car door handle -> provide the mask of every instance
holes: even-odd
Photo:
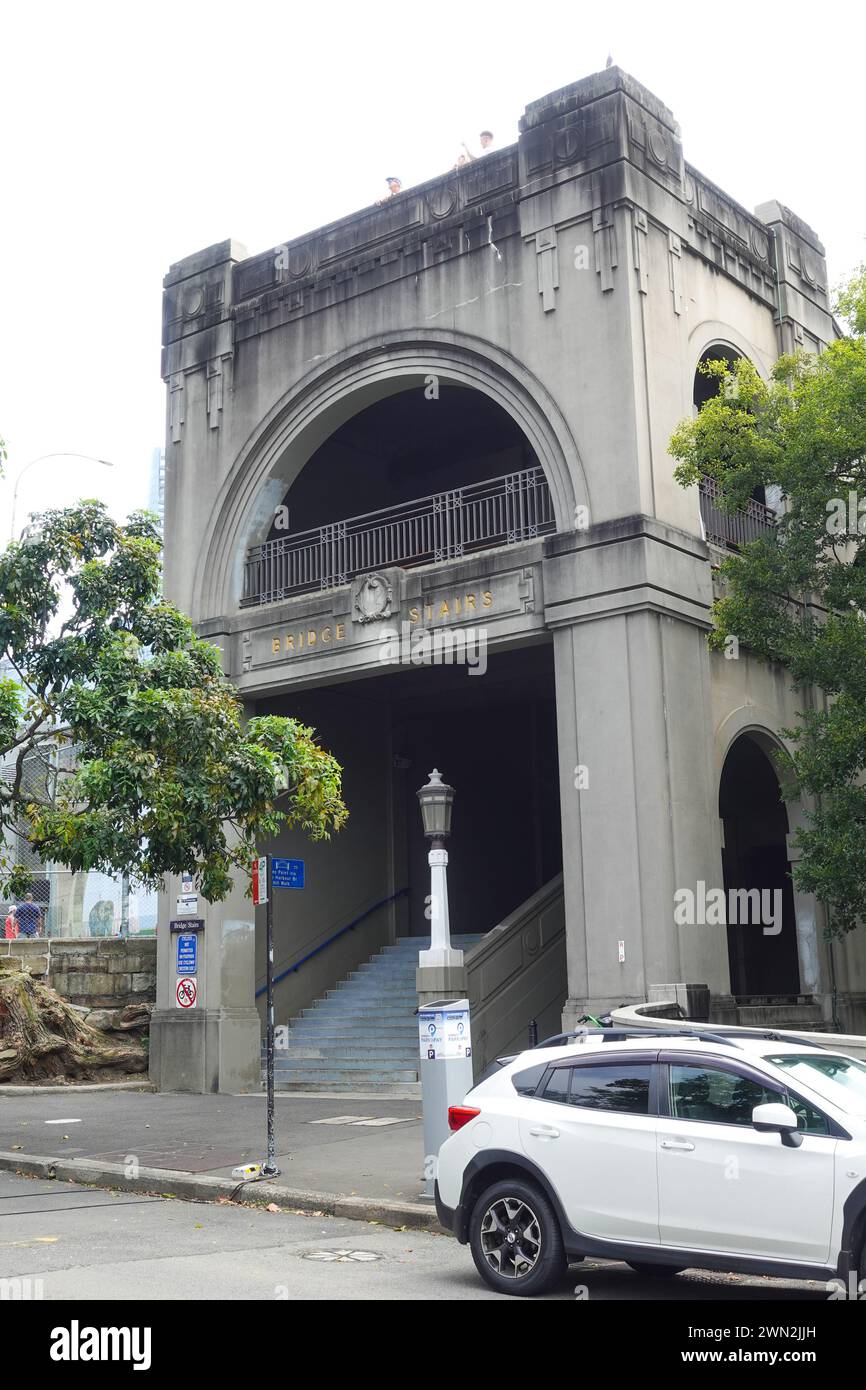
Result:
[[[530,1128],[530,1134],[535,1137],[554,1139],[560,1136],[559,1130],[550,1126],[538,1126]]]
[[[695,1145],[691,1142],[679,1140],[662,1140],[660,1146],[662,1149],[690,1152],[694,1151]]]

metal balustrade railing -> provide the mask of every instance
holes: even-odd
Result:
[[[535,467],[317,527],[298,534],[282,536],[249,550],[245,564],[242,607],[273,603],[294,595],[346,584],[356,575],[390,566],[408,567],[458,558],[484,549],[526,541],[555,530],[555,520],[549,488],[542,467]]]
[[[731,513],[721,510],[717,503],[722,494],[719,486],[713,479],[705,478],[700,484],[700,511],[707,541],[723,548],[735,550],[769,532],[775,524],[775,512],[764,504],[752,499],[742,511]]]

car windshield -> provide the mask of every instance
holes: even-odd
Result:
[[[825,1053],[810,1052],[806,1054],[767,1055],[766,1060],[788,1072],[791,1076],[844,1111],[857,1114],[866,1114],[866,1064],[847,1057]]]

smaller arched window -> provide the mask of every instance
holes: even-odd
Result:
[[[718,394],[722,384],[719,377],[707,375],[702,369],[709,361],[723,360],[727,370],[731,370],[738,357],[728,345],[717,344],[709,347],[702,353],[695,371],[693,391],[693,403],[696,411]]]
[[[745,541],[753,539],[772,525],[774,514],[763,485],[754,489],[751,503],[742,515],[731,515],[723,512],[714,504],[719,488],[710,478],[701,483],[701,512],[706,538],[715,544],[735,550]],[[708,362],[722,360],[730,371],[741,356],[727,344],[717,343],[711,345],[703,351],[696,367],[693,388],[693,402],[696,413],[709,401],[719,394],[723,384],[721,377],[706,374],[701,368]]]

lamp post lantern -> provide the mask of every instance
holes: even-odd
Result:
[[[445,843],[450,834],[452,812],[455,793],[454,788],[443,782],[440,772],[435,767],[429,775],[428,783],[417,792],[420,805],[425,835],[430,842],[428,861],[431,872],[430,916],[431,928],[431,949],[419,952],[419,966],[463,966],[463,952],[452,949],[450,935],[447,880],[448,856]]]

